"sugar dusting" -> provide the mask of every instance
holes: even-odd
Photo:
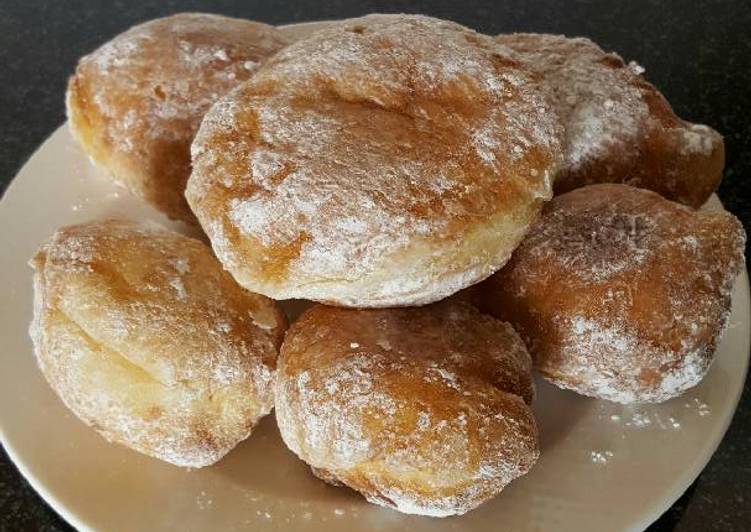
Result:
[[[515,368],[529,381],[529,358],[518,367],[522,343],[513,330],[494,320],[484,317],[471,307],[447,305],[430,310],[348,311],[319,307],[305,314],[293,327],[285,340],[276,392],[276,416],[284,441],[325,480],[341,482],[361,491],[369,501],[413,514],[443,516],[465,513],[503,488],[508,482],[527,471],[536,456],[533,421],[522,398],[508,391],[519,389],[512,375],[494,376],[494,384],[485,381],[491,373],[477,368],[478,354],[488,350],[488,360],[504,357],[500,364]],[[414,489],[406,479],[415,477],[429,492]],[[336,338],[356,336],[357,342],[337,343]],[[389,350],[378,346],[388,336]],[[349,346],[358,343],[357,351]]]
[[[627,64],[616,54],[606,53],[589,39],[543,34],[510,34],[497,36],[498,42],[513,49],[543,80],[542,85],[548,92],[566,128],[566,163],[561,174],[571,181],[567,188],[593,182],[626,182],[646,185],[653,176],[640,176],[638,169],[643,163],[644,140],[650,136],[661,138],[662,149],[666,151],[665,160],[661,163],[665,178],[680,179],[682,158],[698,155],[709,158],[722,144],[722,136],[707,126],[691,124],[678,119],[656,90],[643,79],[644,68],[633,60]],[[672,186],[663,182],[666,191]],[[677,187],[672,193],[679,194]]]
[[[286,44],[280,31],[271,26],[250,21],[205,14],[184,13],[147,22],[129,29],[81,59],[70,82],[66,101],[71,130],[96,163],[101,164],[119,182],[172,216],[193,219],[181,193],[190,172],[189,146],[204,114],[217,99],[242,82],[250,78],[265,59]]]
[[[260,308],[274,303],[238,289],[203,244],[165,230],[153,224],[108,220],[59,229],[32,260],[35,270],[35,316],[30,329],[37,358],[45,376],[69,408],[108,439],[169,462],[184,467],[201,467],[215,462],[249,434],[254,423],[271,410],[274,364],[282,321],[272,330],[257,328],[245,313],[245,307]]]
[[[681,149],[684,154],[698,153],[706,155],[710,155],[715,148],[710,128],[704,125],[694,124],[682,132],[684,141]]]
[[[644,269],[662,250],[667,243],[660,239],[677,239],[679,235],[663,235],[671,210],[663,211],[659,209],[641,209],[639,200],[620,200],[614,190],[613,196],[602,199],[594,199],[592,204],[572,209],[552,207],[547,210],[544,223],[539,223],[527,237],[531,243],[525,243],[535,261],[542,261],[547,257],[571,274],[571,281],[596,284],[606,282],[621,275],[636,274]],[[605,295],[609,300],[619,295],[612,290]],[[695,235],[688,234],[682,238],[695,240]]]
[[[488,248],[469,259],[458,256],[457,245],[473,226],[469,220],[493,219],[508,187],[529,191],[522,204],[550,197],[552,176],[560,154],[560,130],[553,112],[523,71],[510,60],[500,66],[504,50],[491,40],[458,25],[418,16],[360,18],[321,32],[280,52],[249,82],[215,105],[204,121],[193,145],[193,173],[186,193],[225,264],[244,283],[257,283],[251,288],[280,297],[302,297],[353,304],[360,297],[380,298],[377,304],[433,301],[490,274],[506,260],[510,250]],[[264,268],[279,266],[281,282],[264,284],[264,278],[235,247],[252,246]],[[400,262],[399,256],[422,256],[432,254],[417,271]],[[273,252],[285,249],[282,262]],[[223,208],[207,210],[218,201]],[[511,185],[523,178],[524,186]]]
[[[698,212],[665,200],[653,193],[619,185],[594,185],[559,196],[546,206],[544,214],[515,253],[514,259],[499,281],[504,286],[523,287],[508,292],[528,312],[545,312],[538,319],[546,325],[546,333],[556,341],[533,342],[540,332],[520,324],[540,370],[547,379],[564,388],[621,403],[665,401],[698,384],[709,369],[717,344],[728,321],[732,286],[742,264],[745,235],[739,221],[728,213]],[[530,297],[537,301],[555,285],[562,306],[525,308]]]
[[[612,451],[605,450],[603,451],[591,451],[590,455],[592,463],[598,465],[603,465],[608,464],[609,460],[613,458],[614,454]]]
[[[616,430],[620,429],[620,437],[627,440],[633,432],[676,432],[680,431],[686,426],[694,425],[711,413],[711,409],[699,396],[679,402],[675,401],[658,405],[640,404],[623,405],[607,402],[600,402],[597,407],[598,411],[598,418],[604,422],[607,421]]]
[[[196,506],[201,510],[210,509],[213,504],[213,499],[202,489],[199,494],[196,498]]]
[[[615,145],[623,155],[637,145],[631,140],[638,136],[645,122],[649,117],[649,111],[638,87],[630,80],[636,75],[634,69],[614,68],[605,64],[603,58],[612,57],[614,62],[620,62],[620,58],[614,55],[609,56],[590,40],[583,38],[568,39],[562,36],[539,34],[512,34],[497,36],[499,42],[514,49],[536,71],[542,75],[546,86],[566,127],[566,155],[567,165],[574,169],[598,159]]]
[[[697,398],[692,399],[694,400],[684,403],[685,408],[691,410],[695,410],[699,416],[703,417],[711,414],[711,409],[708,404],[704,403],[701,399]]]
[[[281,48],[286,43],[273,27],[249,21],[205,14],[180,14],[174,16],[153,20],[134,27],[110,41],[80,61],[78,71],[81,75],[101,77],[100,82],[91,85],[93,101],[103,115],[111,120],[108,136],[117,143],[118,150],[137,156],[142,155],[140,132],[152,139],[175,140],[175,135],[181,135],[186,123],[194,134],[202,117],[214,101],[253,73],[256,68],[248,68]],[[123,96],[131,98],[133,103],[121,117]],[[160,69],[153,69],[154,61],[159,61]]]

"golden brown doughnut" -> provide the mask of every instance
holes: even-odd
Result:
[[[252,75],[262,61],[287,43],[276,28],[260,23],[206,14],[179,14],[138,25],[115,38],[81,59],[68,85],[67,106],[70,127],[74,137],[95,162],[109,172],[116,180],[172,218],[197,223],[184,198],[185,185],[190,173],[190,144],[204,114],[215,100]]]
[[[697,211],[667,200],[653,192],[618,184],[604,184],[584,187],[553,198],[505,268],[485,282],[479,291],[491,313],[512,323],[525,340],[537,368],[548,381],[582,394],[622,403],[666,401],[700,382],[707,371],[728,318],[732,285],[742,265],[745,234],[739,221],[727,212]]]
[[[249,435],[254,424],[272,409],[276,359],[287,321],[273,301],[239,288],[203,243],[157,227],[128,221],[106,220],[59,229],[30,261],[34,269],[35,311],[30,332],[41,371],[68,408],[107,439],[179,466],[200,467],[213,464]]]
[[[302,298],[349,306],[374,307],[414,305],[435,301],[484,278],[503,265],[551,193],[550,178],[562,159],[561,130],[556,116],[522,67],[491,39],[456,24],[422,16],[380,15],[345,21],[289,46],[260,69],[254,78],[218,102],[206,116],[193,145],[193,171],[185,194],[221,261],[242,286],[277,299]]]
[[[325,481],[344,484],[364,495],[368,501],[408,513],[443,516],[465,513],[499,493],[509,482],[529,471],[539,455],[537,429],[528,403],[532,399],[531,361],[523,343],[510,325],[483,314],[470,305],[448,301],[424,307],[404,309],[358,310],[319,306],[309,309],[291,326],[281,350],[276,388],[276,416],[284,442]]]
[[[562,119],[566,132],[566,162],[555,180],[555,192],[560,193],[592,183],[624,183],[658,192],[667,198],[695,207],[702,205],[717,187],[721,179],[724,166],[724,143],[720,134],[707,126],[689,123],[677,117],[661,93],[641,76],[644,69],[634,62],[627,65],[618,55],[606,52],[587,38],[568,38],[558,35],[522,34],[498,35],[498,42],[512,49],[540,75]]]

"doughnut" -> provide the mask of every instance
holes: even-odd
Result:
[[[286,47],[245,83],[216,103],[206,115],[192,146],[193,169],[185,194],[221,262],[242,286],[275,299],[298,298],[351,307],[383,307],[417,305],[436,301],[489,276],[504,264],[551,193],[551,179],[562,160],[562,130],[557,117],[524,68],[491,39],[459,25],[422,16],[384,15],[347,20]]]
[[[621,184],[602,184],[583,187],[556,197],[547,206],[505,268],[481,285],[482,306],[497,317],[509,321],[523,337],[541,376],[561,387],[586,395],[620,403],[661,402],[679,395],[699,383],[708,370],[729,315],[732,285],[742,266],[745,234],[739,221],[727,212],[698,211],[665,199],[653,192]]]
[[[407,513],[441,517],[465,513],[499,493],[509,482],[529,471],[539,456],[538,432],[529,404],[534,391],[531,375],[532,362],[521,339],[509,324],[496,320],[465,303],[446,301],[423,307],[398,309],[348,309],[318,305],[308,310],[291,326],[281,349],[275,394],[277,420],[284,443],[313,469],[314,474],[328,483],[345,485],[361,493],[368,501]]]
[[[206,14],[178,14],[138,25],[113,39],[79,61],[75,73],[69,80],[66,101],[70,129],[75,139],[96,164],[102,167],[118,182],[171,218],[197,224],[184,198],[185,184],[190,174],[190,144],[204,114],[215,100],[251,76],[262,61],[287,43],[278,29],[261,23]]]
[[[556,195],[591,183],[623,183],[655,191],[669,199],[695,207],[702,205],[716,189],[722,177],[725,156],[722,135],[707,126],[690,123],[678,118],[662,94],[642,77],[644,69],[635,62],[627,64],[615,53],[607,53],[587,38],[568,38],[557,35],[521,33],[497,36],[498,42],[514,50],[542,79],[566,129],[565,163],[556,177],[554,186]]]
[[[59,229],[33,256],[35,298],[34,315],[30,330],[39,367],[52,388],[71,411],[105,438],[145,454],[179,466],[197,468],[214,463],[247,437],[255,423],[272,409],[277,356],[287,321],[273,301],[238,287],[203,243],[152,225],[121,220],[102,220]]]

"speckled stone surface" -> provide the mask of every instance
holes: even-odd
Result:
[[[743,0],[671,1],[562,1],[550,0],[381,2],[332,0],[298,0],[293,2],[253,1],[178,2],[157,0],[36,2],[32,0],[3,0],[0,6],[0,186],[2,191],[37,146],[64,120],[63,94],[66,80],[78,57],[135,23],[180,11],[207,11],[277,23],[350,17],[373,12],[416,12],[451,19],[484,32],[533,31],[589,36],[608,50],[615,50],[627,59],[637,59],[646,69],[648,78],[662,90],[680,116],[693,121],[710,124],[725,135],[728,156],[725,179],[718,193],[728,209],[742,219],[748,233],[751,216],[751,29],[751,4]],[[747,383],[738,411],[724,440],[702,475],[678,502],[649,529],[655,531],[750,531],[751,527],[751,395]],[[64,531],[72,528],[59,518],[26,483],[4,453],[0,452],[0,531]]]

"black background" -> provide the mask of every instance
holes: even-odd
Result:
[[[619,52],[626,60],[637,59],[646,69],[646,76],[662,90],[681,118],[710,125],[725,135],[728,163],[719,194],[726,207],[741,219],[749,232],[751,152],[751,4],[743,1],[556,1],[552,0],[396,2],[302,0],[288,3],[269,1],[216,1],[212,2],[138,1],[129,2],[0,0],[0,191],[4,189],[32,152],[64,119],[63,97],[66,80],[79,57],[137,22],[181,11],[201,11],[243,17],[276,24],[356,16],[372,12],[398,12],[421,13],[454,20],[483,32],[535,31],[589,36],[606,49]],[[650,530],[708,531],[751,530],[751,400],[747,384],[738,410],[723,443],[695,484]],[[0,530],[71,530],[25,483],[4,453],[0,452]]]

